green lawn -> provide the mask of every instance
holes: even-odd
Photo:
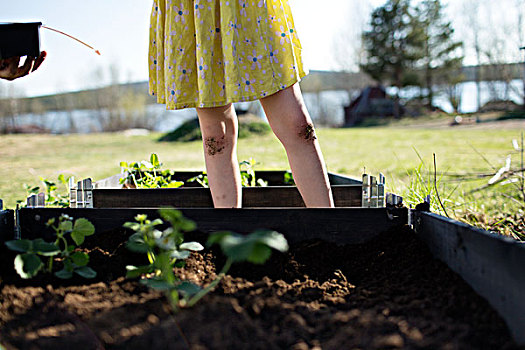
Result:
[[[495,167],[504,166],[506,156],[513,151],[512,140],[519,138],[523,129],[506,130],[444,129],[393,128],[379,127],[375,128],[335,129],[318,129],[318,135],[329,171],[345,174],[359,178],[365,169],[370,174],[384,173],[387,178],[387,190],[405,195],[410,182],[407,172],[418,167],[421,162],[418,155],[424,160],[427,171],[433,162],[433,152],[437,156],[438,170],[457,173],[488,172],[493,171],[483,157]],[[136,161],[149,158],[150,153],[157,153],[166,167],[177,170],[204,169],[201,143],[156,143],[159,134],[128,137],[121,133],[81,135],[0,135],[0,195],[6,207],[14,208],[16,201],[25,198],[24,184],[39,185],[39,176],[53,180],[61,173],[81,178],[91,177],[95,180],[119,173],[119,161]],[[288,165],[283,148],[272,134],[239,140],[239,160],[254,158],[261,164],[255,169],[287,169]],[[448,192],[454,185],[444,178],[440,185],[445,185],[444,192]],[[477,185],[468,183],[461,186],[460,190]],[[519,160],[518,154],[513,154],[514,166]]]

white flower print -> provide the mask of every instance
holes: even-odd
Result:
[[[244,89],[246,92],[251,91],[252,93],[256,93],[255,92],[253,84],[256,83],[256,79],[251,79],[248,73],[245,73],[244,82],[245,89]]]
[[[200,19],[201,17],[201,9],[204,9],[204,5],[201,5],[198,0],[196,1],[195,2],[194,9],[194,13],[196,17]]]
[[[224,83],[221,81],[219,81],[218,84],[220,91],[219,95],[220,97],[224,97],[225,93],[225,87],[226,87]]]
[[[291,64],[289,69],[291,70],[290,77],[293,78],[297,75],[296,72],[297,74],[296,69],[296,67],[294,63]]]
[[[289,40],[288,34],[284,27],[285,26],[280,26],[280,30],[276,32],[275,32],[278,37],[280,37],[280,44],[283,45],[286,41],[286,43],[290,43],[290,38]]]
[[[246,7],[247,7],[246,0],[239,0],[239,5],[241,9],[240,10],[240,15],[247,17],[245,16],[247,16]]]
[[[173,6],[174,13],[175,15],[174,19],[176,23],[180,22],[184,24],[186,23],[186,18],[185,16],[189,14],[189,10],[184,9],[184,6],[182,2],[180,5],[181,6]]]
[[[257,66],[259,70],[260,69],[262,68],[261,63],[260,61],[263,59],[263,55],[257,55],[257,52],[254,48],[253,53],[253,55],[247,55],[248,61],[252,62],[252,64],[251,69],[254,70]]]
[[[208,65],[206,65],[203,57],[201,57],[200,60],[198,67],[199,71],[199,76],[201,79],[205,79],[206,73],[206,72],[208,69]]]
[[[192,71],[190,68],[187,68],[187,64],[186,63],[183,65],[179,65],[178,68],[180,73],[182,73],[179,78],[179,81],[183,82],[181,81],[189,82],[189,77]]]
[[[273,45],[270,44],[269,56],[270,60],[271,63],[275,63],[278,64],[279,62],[279,61],[277,57],[279,50],[273,50]]]

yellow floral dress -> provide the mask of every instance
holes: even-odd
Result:
[[[222,106],[232,102],[249,101],[266,97],[294,84],[306,75],[301,56],[301,46],[295,28],[288,0],[154,0],[151,16],[149,58],[149,81],[150,93],[157,96],[158,103],[166,104],[166,109],[179,109],[193,107],[211,107]]]

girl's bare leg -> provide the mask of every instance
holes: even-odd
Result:
[[[260,100],[272,129],[285,148],[294,178],[296,184],[307,207],[333,207],[334,203],[325,165],[312,122],[303,100],[299,84],[294,85],[275,94]]]
[[[212,195],[215,208],[240,208],[242,203],[241,190],[241,184],[239,166],[236,153],[237,141],[238,123],[236,114],[233,105],[230,104],[226,106],[211,108],[197,108],[197,112],[203,139],[204,153],[209,184]]]

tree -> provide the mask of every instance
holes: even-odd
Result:
[[[460,41],[453,41],[454,30],[452,23],[445,19],[444,8],[440,0],[422,0],[417,6],[415,10],[414,35],[418,37],[423,42],[422,63],[424,74],[424,84],[427,94],[427,103],[429,108],[433,107],[434,91],[433,87],[437,82],[446,85],[456,85],[458,82],[458,74],[461,70],[463,59],[461,49],[464,44]]]
[[[399,118],[400,112],[398,93],[401,88],[415,83],[413,71],[416,62],[421,59],[422,47],[421,34],[413,30],[414,19],[410,11],[410,0],[388,0],[386,4],[374,10],[371,17],[370,30],[363,33],[363,42],[366,53],[365,63],[361,65],[362,69],[374,79],[381,83],[388,81],[398,89],[395,98],[395,116]]]

